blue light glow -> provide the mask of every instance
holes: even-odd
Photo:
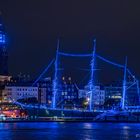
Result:
[[[32,85],[32,86],[36,85],[36,84],[43,76],[48,70],[50,68],[54,61],[54,58],[45,69],[35,81]]]
[[[59,49],[59,39],[57,43],[57,48],[55,61],[54,66],[55,70],[54,74],[53,87],[53,93],[52,104],[52,108],[55,109],[56,107],[56,97],[58,93],[57,94],[58,90],[57,87],[58,89],[58,69],[59,71],[58,65],[58,61],[59,53],[58,55]]]
[[[124,69],[124,74],[123,87],[123,93],[121,106],[124,111],[125,106],[125,102],[126,92],[126,81],[127,67],[127,57],[126,57]]]
[[[139,101],[139,105],[140,103],[140,90],[139,85],[139,81],[137,79],[137,90]]]
[[[94,90],[93,92],[94,88],[94,85],[95,87],[94,82],[94,71],[95,65],[95,61],[96,57],[95,59],[96,54],[95,56],[96,52],[96,40],[94,40],[94,48],[91,61],[90,66],[91,66],[90,77],[89,83],[90,93],[90,97],[89,110],[92,111],[94,107],[93,98],[93,94]]]
[[[59,55],[70,57],[91,57],[93,55],[91,54],[73,54],[61,52],[59,52]]]
[[[112,65],[116,66],[120,68],[124,68],[124,66],[120,64],[113,62],[101,56],[96,54],[96,55],[99,59]]]
[[[0,33],[0,44],[5,44],[6,43],[6,39],[5,35]]]

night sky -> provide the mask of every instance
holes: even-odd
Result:
[[[74,53],[90,53],[92,50],[92,41],[96,36],[97,42],[97,53],[107,58],[119,63],[124,64],[125,56],[128,56],[128,66],[135,74],[140,79],[140,1],[138,0],[134,1],[122,0],[113,1],[113,0],[66,0],[0,0],[0,9],[5,27],[8,36],[9,64],[9,69],[10,73],[15,75],[21,72],[24,74],[30,74],[32,78],[35,78],[48,64],[51,59],[55,56],[56,45],[58,37],[60,40],[60,50],[67,52]],[[84,68],[90,63],[86,60],[73,59],[69,60],[62,58],[62,62],[65,63],[67,76],[71,76],[75,79],[79,79],[84,77],[85,73],[77,72],[70,66],[75,66]],[[104,64],[100,64],[100,78],[107,81],[112,80],[118,80],[122,75],[120,77],[120,72],[115,73],[120,70],[111,66]],[[48,76],[52,73],[50,69]]]

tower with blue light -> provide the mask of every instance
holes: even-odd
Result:
[[[0,75],[2,75],[7,76],[8,74],[8,59],[7,46],[6,35],[2,21],[1,14],[0,16]]]

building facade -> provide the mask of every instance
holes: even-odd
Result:
[[[101,86],[94,86],[93,92],[93,96],[92,101],[94,108],[103,107],[103,106],[105,102],[105,91],[103,87]],[[91,92],[89,86],[87,86],[89,85],[85,86],[84,90],[80,90],[79,93],[79,97],[82,98],[87,98],[87,99],[90,103],[89,99],[90,101],[90,96]]]
[[[123,87],[121,82],[116,82],[109,85],[106,85],[105,88],[105,100],[106,104],[105,105],[110,108],[115,107],[120,107],[121,101],[122,101],[122,97]],[[137,86],[135,85],[132,86],[132,87],[126,90],[126,94],[125,103],[126,106],[135,106],[140,105],[139,99]],[[134,83],[132,82],[127,82],[127,88],[131,86]]]
[[[39,103],[42,103],[48,105],[50,107],[51,107],[52,99],[52,82],[51,78],[45,78],[41,80],[37,83],[38,89],[38,99]]]
[[[5,93],[5,97],[6,95],[5,99],[6,98],[9,100],[17,101],[22,99],[35,98],[38,100],[38,87],[26,86],[16,86],[12,85],[14,86],[6,86],[4,91]]]

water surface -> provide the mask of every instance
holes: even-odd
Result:
[[[118,123],[69,123],[47,122],[45,123],[0,123],[0,140],[140,140],[140,124]]]

